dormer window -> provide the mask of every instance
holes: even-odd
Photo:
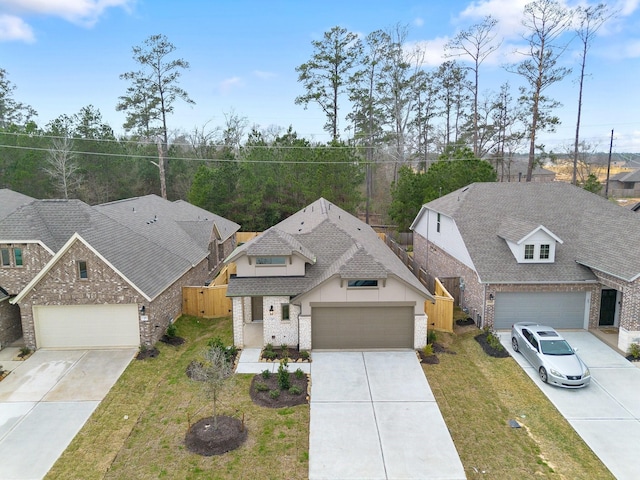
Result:
[[[526,244],[525,246],[524,255],[524,259],[527,260],[533,260],[534,258],[534,254],[535,246],[531,244]]]
[[[550,257],[550,245],[548,244],[543,244],[541,245],[540,246],[540,251],[539,258],[542,260],[548,260]]]
[[[348,283],[348,288],[361,288],[366,287],[373,288],[378,287],[378,280],[368,279],[364,279],[360,280],[349,280]]]
[[[256,265],[285,265],[286,263],[286,257],[257,257],[256,260]]]

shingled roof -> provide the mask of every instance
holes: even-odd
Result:
[[[36,199],[8,189],[0,189],[0,220],[12,213],[20,207],[31,202]]]
[[[597,195],[570,184],[559,182],[537,183],[497,183],[475,183],[426,204],[414,224],[426,209],[449,216],[454,220],[481,281],[485,283],[548,283],[596,281],[590,267],[628,281],[632,281],[640,275],[640,257],[637,253],[637,246],[640,242],[640,216],[636,213],[612,203]],[[516,261],[504,238],[516,238],[526,230],[525,226],[542,226],[563,241],[556,246],[555,262],[548,264],[521,264]]]
[[[153,195],[131,199],[92,207],[78,200],[34,200],[0,221],[0,242],[38,241],[53,254],[59,251],[75,233],[79,235],[144,294],[151,299],[158,295],[209,254],[208,246],[214,226],[229,236],[239,229],[239,225],[184,202],[169,202]]]
[[[242,254],[259,255],[284,255],[294,251],[301,252],[306,258],[316,260],[307,262],[305,277],[233,277],[230,281],[227,296],[235,296],[287,295],[295,297],[311,290],[332,276],[337,275],[345,279],[379,279],[394,276],[400,279],[430,299],[430,294],[426,289],[385,244],[370,226],[323,198],[322,197],[240,247],[229,257],[230,261]],[[275,240],[286,240],[286,248],[282,250]]]

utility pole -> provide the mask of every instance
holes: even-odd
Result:
[[[608,198],[608,192],[609,182],[610,172],[612,153],[612,148],[614,131],[612,128],[611,135],[610,144],[610,148],[608,158],[608,163],[606,181],[605,194],[605,198],[609,199]]]

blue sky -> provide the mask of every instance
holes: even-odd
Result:
[[[224,115],[232,112],[263,128],[270,125],[291,126],[302,136],[324,141],[327,137],[322,128],[325,118],[319,109],[311,104],[307,110],[293,102],[303,91],[294,68],[308,60],[313,53],[311,42],[336,25],[363,35],[399,24],[409,26],[409,41],[425,45],[427,53],[425,68],[434,68],[442,62],[442,45],[458,32],[490,14],[499,20],[502,48],[482,65],[480,91],[496,91],[507,80],[515,87],[522,81],[501,66],[513,60],[513,49],[522,43],[520,23],[525,0],[428,1],[402,0],[388,1],[226,0],[0,0],[0,68],[4,68],[17,88],[13,97],[36,108],[40,126],[62,114],[72,115],[88,104],[94,105],[118,134],[125,116],[114,107],[128,85],[118,75],[138,68],[131,56],[131,49],[152,34],[164,34],[177,48],[176,55],[188,61],[192,67],[183,73],[180,84],[197,104],[193,107],[178,103],[169,128],[185,131],[224,124]],[[603,151],[608,150],[610,131],[615,130],[614,151],[640,152],[640,96],[637,87],[640,76],[640,0],[621,0],[607,3],[619,14],[601,28],[589,51],[581,131],[583,139]],[[556,133],[543,136],[544,143],[557,149],[573,143],[577,107],[577,86],[575,73],[547,93],[565,105],[556,112],[563,122]],[[577,56],[578,42],[573,41],[562,62],[578,71]],[[571,0],[568,7],[579,4]]]

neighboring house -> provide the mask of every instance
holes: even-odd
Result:
[[[630,343],[640,341],[640,256],[637,251],[640,240],[640,217],[632,211],[612,203],[601,197],[567,183],[475,183],[433,201],[423,206],[413,223],[415,260],[433,277],[457,278],[462,291],[460,303],[479,326],[508,329],[517,321],[533,321],[559,328],[589,329],[604,326],[619,327],[618,347],[625,352]]]
[[[609,180],[608,194],[617,198],[632,197],[640,197],[640,169],[629,172],[623,172],[613,175]]]
[[[21,337],[20,318],[20,312],[18,306],[10,303],[11,296],[2,286],[2,282],[0,282],[0,347]],[[0,189],[0,221],[22,206],[36,200],[33,198],[8,189]],[[10,255],[15,252],[3,247],[0,251],[0,268],[5,267],[16,261]],[[20,259],[20,252],[18,252],[18,262]]]
[[[234,340],[237,347],[261,347],[268,343],[278,346],[282,344],[303,349],[386,348],[422,348],[426,342],[427,318],[424,311],[424,301],[434,301],[432,296],[368,225],[325,199],[321,198],[235,250],[227,260],[236,264],[238,273],[229,280],[227,296],[232,297]]]
[[[18,322],[1,342],[6,343],[21,335],[29,348],[54,347],[91,347],[153,345],[181,312],[182,286],[203,284],[214,275],[224,259],[235,247],[235,234],[240,226],[230,221],[182,201],[168,202],[155,194],[91,207],[78,200],[33,200],[0,220],[0,251],[4,260],[0,270],[0,286],[11,298],[10,303],[19,307]]]
[[[497,170],[497,179],[501,182],[525,182],[526,180],[528,168],[528,161],[514,160],[512,161],[505,161],[503,165],[498,165]],[[556,172],[544,168],[535,163],[532,172],[532,182],[551,182],[555,180]]]

